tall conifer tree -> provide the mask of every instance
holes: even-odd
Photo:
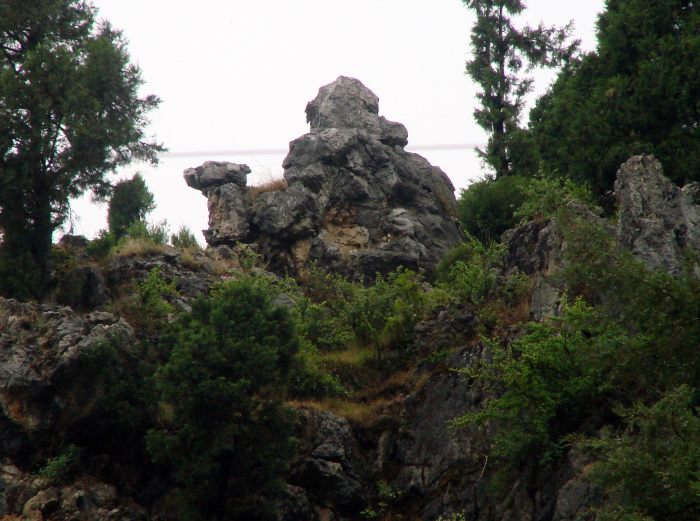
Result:
[[[528,26],[518,29],[512,19],[523,12],[526,6],[522,0],[463,0],[466,6],[475,12],[476,22],[471,32],[472,56],[467,63],[466,72],[482,89],[477,95],[481,106],[475,110],[474,115],[477,123],[489,133],[489,140],[486,149],[478,151],[487,164],[492,167],[497,178],[512,174],[513,159],[511,150],[515,136],[519,129],[519,120],[523,107],[525,95],[531,90],[533,81],[531,77],[520,75],[523,69],[528,71],[536,67],[555,66],[569,59],[577,49],[578,41],[568,42],[572,24],[562,29],[540,25],[535,28]]]

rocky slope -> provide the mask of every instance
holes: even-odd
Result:
[[[94,308],[109,304],[156,268],[179,289],[168,299],[175,309],[187,311],[192,300],[222,276],[214,246],[209,254],[187,259],[173,248],[145,257],[117,257],[104,266],[78,266],[66,272],[56,299],[72,306],[32,304],[0,299],[0,519],[61,520],[178,519],[168,500],[173,487],[157,478],[143,455],[115,456],[96,435],[95,411],[115,380],[125,379],[132,370],[139,340],[130,324],[116,313]],[[422,383],[394,402],[394,409],[368,426],[355,424],[333,413],[299,407],[297,425],[298,455],[290,469],[281,511],[282,521],[383,519],[387,520],[570,521],[593,518],[588,509],[601,500],[601,492],[587,480],[590,459],[573,450],[547,468],[526,465],[497,488],[491,486],[498,470],[488,458],[489,432],[449,429],[449,420],[477,408],[491,396],[483,385],[449,369],[474,367],[491,356],[489,345],[476,341],[474,310],[465,306],[447,309],[416,327],[416,345],[425,351],[451,350],[445,362],[421,366]],[[209,163],[187,172],[188,183],[207,194],[212,215],[207,237],[212,246],[255,244],[277,271],[301,272],[311,260],[343,273],[369,275],[401,265],[429,270],[460,235],[449,214],[454,203],[448,179],[420,157],[403,151],[407,136],[403,127],[379,117],[376,97],[354,79],[342,78],[322,89],[306,110],[313,131],[293,142],[285,166],[286,189],[259,193],[246,186],[247,166]],[[676,275],[688,267],[697,272],[700,253],[700,209],[697,186],[676,187],[663,176],[661,165],[652,157],[638,155],[621,166],[616,183],[617,219],[606,221],[588,208],[572,205],[569,213],[598,227],[652,269]],[[556,220],[539,219],[509,231],[502,237],[507,251],[503,273],[525,273],[534,280],[528,306],[535,320],[558,313],[570,241]],[[96,449],[88,464],[58,479],[46,470],[67,441],[79,439]],[[94,361],[106,344],[113,347],[110,372],[99,370]],[[501,331],[504,344],[521,334],[519,325]]]
[[[374,277],[376,272],[387,273],[400,266],[431,271],[444,253],[462,239],[455,221],[454,188],[445,174],[422,157],[404,150],[409,138],[405,127],[378,115],[378,98],[358,80],[341,76],[334,82],[321,88],[317,97],[306,106],[306,113],[311,131],[290,143],[290,151],[283,163],[285,187],[270,189],[246,186],[246,176],[251,170],[245,165],[208,162],[183,174],[188,185],[201,191],[208,199],[210,229],[203,231],[209,245],[254,244],[268,262],[271,270],[280,273],[302,273],[311,261],[351,277]]]

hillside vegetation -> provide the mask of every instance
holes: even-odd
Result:
[[[700,6],[692,0],[608,0],[599,20],[597,50],[579,56],[566,28],[513,28],[511,18],[526,8],[522,0],[464,1],[477,15],[469,74],[482,80],[477,117],[491,137],[483,158],[493,172],[455,197],[448,177],[422,157],[406,152],[407,129],[380,116],[377,96],[356,79],[340,76],[306,106],[311,131],[292,142],[283,180],[260,187],[247,187],[248,166],[214,161],[185,171],[186,183],[206,195],[212,213],[204,250],[187,227],[171,235],[166,222],[147,221],[155,200],[140,175],[111,186],[104,176],[136,156],[153,160],[161,145],[141,142],[145,114],[159,103],[156,97],[138,98],[139,70],[131,65],[119,32],[94,25],[95,10],[80,1],[64,0],[0,6],[0,147],[0,456],[0,519],[63,520],[466,521],[696,521],[700,516],[700,187],[697,182],[700,144]],[[110,202],[107,228],[92,240],[67,234],[55,245],[48,238],[68,216],[68,198],[89,189]],[[519,117],[531,81],[519,75],[526,63],[563,67],[522,128]],[[23,103],[47,95],[45,126]],[[110,77],[116,90],[91,98]]]

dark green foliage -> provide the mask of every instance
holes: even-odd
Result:
[[[494,179],[487,178],[471,184],[468,188],[462,190],[458,203],[458,210],[460,221],[468,234],[487,244],[493,241],[498,241],[503,232],[531,219],[552,217],[561,208],[574,201],[591,206],[595,200],[586,185],[581,185],[557,173],[546,173],[541,170],[530,177],[511,176]]]
[[[589,183],[597,195],[603,195],[612,188],[616,173],[622,163],[634,154],[653,153],[663,164],[666,175],[679,184],[699,179],[700,147],[700,5],[690,0],[607,0],[605,11],[598,20],[598,46],[596,51],[583,57],[563,71],[548,94],[539,100],[530,117],[530,126],[541,158],[548,168],[557,170],[580,183]]]
[[[123,341],[115,338],[81,354],[80,361],[80,372],[90,376],[91,381],[97,383],[97,387],[91,391],[97,400],[90,414],[72,428],[68,435],[73,442],[95,454],[109,453],[118,456],[123,462],[130,461],[141,462],[145,456],[144,443],[145,431],[152,426],[156,410],[156,398],[151,377],[157,361],[150,356],[146,345],[124,345]]]
[[[171,234],[171,244],[175,247],[182,249],[200,249],[200,246],[196,238],[189,228],[185,225],[182,225],[176,234]]]
[[[477,315],[484,319],[495,310],[483,305],[487,303],[510,307],[517,305],[527,293],[530,287],[530,282],[528,277],[518,273],[503,274],[505,250],[502,244],[492,243],[487,247],[475,239],[468,239],[466,242],[453,248],[440,263],[436,271],[435,286],[446,295],[449,301],[459,305],[466,304],[477,308]]]
[[[289,393],[292,398],[312,398],[319,399],[323,398],[344,396],[348,393],[337,376],[326,370],[319,359],[319,351],[313,344],[304,338],[300,336],[300,348],[290,372]]]
[[[525,222],[535,219],[552,218],[562,209],[566,207],[569,203],[576,202],[585,206],[592,207],[594,202],[594,198],[587,186],[578,184],[567,178],[553,174],[546,174],[541,171],[536,175],[529,178],[522,184],[523,201],[519,208],[514,212],[514,216]]]
[[[663,391],[683,384],[695,386],[700,380],[700,358],[696,352],[700,338],[700,298],[700,280],[691,273],[673,277],[663,272],[653,272],[648,270],[628,252],[621,249],[613,238],[595,224],[561,213],[559,220],[567,243],[566,258],[570,264],[563,274],[563,279],[572,289],[602,307],[608,319],[622,326],[641,342],[632,342],[617,354],[619,362],[612,367],[609,376],[614,379],[618,388],[618,400],[627,406],[635,397],[644,396],[657,399]]]
[[[54,484],[59,484],[63,483],[79,470],[79,466],[81,454],[81,450],[74,445],[68,445],[62,449],[58,456],[49,459],[43,467],[39,471],[39,475]]]
[[[105,175],[137,158],[155,161],[160,146],[144,141],[145,115],[159,104],[155,96],[139,97],[138,91],[142,81],[139,69],[130,63],[124,38],[108,24],[96,24],[94,9],[88,3],[75,0],[12,0],[0,3],[0,107],[0,229],[2,236],[0,263],[1,292],[12,295],[41,297],[48,288],[50,271],[49,260],[52,234],[68,216],[70,199],[90,190],[103,197],[110,187]]]
[[[347,348],[354,339],[355,335],[351,322],[351,309],[358,293],[364,290],[363,286],[349,281],[340,275],[329,273],[317,267],[311,267],[301,288],[303,296],[297,300],[294,310],[299,326],[299,333],[320,351],[333,351]]]
[[[148,447],[155,460],[171,469],[173,479],[182,487],[182,496],[189,508],[182,518],[197,519],[274,519],[274,496],[281,484],[280,477],[293,453],[291,415],[278,401],[286,385],[287,375],[298,346],[292,322],[286,310],[272,305],[268,293],[248,279],[226,282],[208,298],[200,298],[193,306],[192,313],[181,318],[172,329],[170,360],[156,373],[156,384],[161,400],[161,426],[148,434]]]
[[[93,240],[91,240],[86,248],[86,252],[93,257],[100,259],[107,257],[112,250],[112,249],[116,244],[114,237],[106,230],[101,230]]]
[[[132,323],[136,326],[147,332],[156,333],[166,325],[169,315],[173,314],[175,310],[173,306],[168,302],[168,298],[177,297],[176,283],[174,280],[167,282],[163,277],[159,267],[155,267],[150,270],[145,280],[137,286],[137,299],[136,309],[132,310],[135,316],[132,319]]]
[[[492,243],[488,248],[475,239],[471,239],[456,247],[440,264],[437,271],[437,285],[442,288],[457,302],[477,305],[483,303],[494,291],[502,265],[504,250],[500,244]]]
[[[606,489],[612,499],[599,515],[599,519],[606,521],[694,521],[700,517],[700,418],[695,399],[696,391],[684,385],[671,389],[652,405],[637,404],[617,411],[624,421],[624,430],[606,429],[601,438],[591,440],[587,443],[601,460],[594,469],[594,479]]]
[[[108,208],[108,221],[109,231],[117,241],[124,236],[129,228],[133,223],[145,221],[146,215],[155,208],[154,198],[140,174],[136,174],[133,178],[118,182],[114,187]]]
[[[497,179],[486,178],[471,184],[466,189],[462,189],[458,202],[458,215],[461,223],[468,234],[487,244],[492,241],[498,241],[503,232],[516,226],[520,219],[513,214],[520,208],[525,199],[523,189],[527,181],[523,178],[518,176],[510,176]]]
[[[514,168],[518,160],[514,156],[524,157],[529,145],[519,129],[519,120],[523,108],[525,95],[531,90],[533,79],[519,75],[522,69],[530,70],[534,67],[554,66],[569,59],[576,50],[578,42],[566,44],[572,26],[560,29],[541,25],[537,28],[527,27],[518,30],[513,23],[513,18],[525,11],[525,3],[521,0],[463,0],[466,6],[476,14],[476,21],[471,33],[473,58],[467,62],[467,73],[482,89],[477,95],[481,106],[473,113],[477,123],[489,133],[489,140],[486,150],[478,152],[494,171],[497,178],[518,173]]]

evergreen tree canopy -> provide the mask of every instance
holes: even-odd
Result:
[[[532,78],[521,75],[522,69],[530,70],[535,67],[557,65],[571,57],[577,48],[578,42],[567,43],[571,25],[561,29],[539,25],[536,29],[528,26],[521,29],[516,28],[512,19],[526,8],[523,0],[463,0],[467,7],[475,12],[476,18],[471,37],[473,57],[467,62],[467,74],[482,88],[477,96],[481,105],[474,113],[476,122],[490,134],[486,150],[479,152],[487,164],[493,168],[497,177],[513,174],[514,148],[518,148],[519,134],[519,119],[524,105],[524,97],[532,88]]]
[[[530,116],[530,128],[540,156],[549,169],[556,170],[578,182],[588,182],[597,194],[604,194],[611,189],[619,166],[632,155],[640,153],[653,153],[664,165],[665,174],[679,184],[700,179],[700,27],[700,4],[693,0],[607,0],[606,10],[598,19],[598,46],[596,51],[583,57],[564,70],[548,93],[538,101]]]
[[[115,185],[108,207],[108,221],[109,231],[117,240],[125,235],[129,227],[132,223],[145,220],[147,214],[155,208],[154,198],[140,174],[136,174],[132,179],[120,181]]]
[[[170,359],[156,374],[156,385],[166,412],[161,429],[148,433],[149,450],[156,460],[170,467],[176,482],[182,486],[189,513],[184,519],[275,519],[271,499],[281,483],[279,479],[293,453],[291,418],[278,400],[285,387],[287,375],[298,346],[291,319],[286,309],[273,306],[265,290],[249,280],[227,282],[211,297],[198,300],[190,313],[174,326]]]
[[[139,97],[138,89],[142,83],[140,70],[131,63],[123,37],[107,23],[96,23],[94,7],[90,3],[76,0],[5,0],[0,3],[0,228],[3,237],[0,265],[0,291],[16,295],[40,297],[47,287],[50,269],[49,258],[53,231],[64,222],[69,212],[69,200],[89,190],[102,197],[110,190],[107,174],[137,158],[156,162],[156,153],[163,148],[145,140],[146,114],[160,103],[155,96]]]

